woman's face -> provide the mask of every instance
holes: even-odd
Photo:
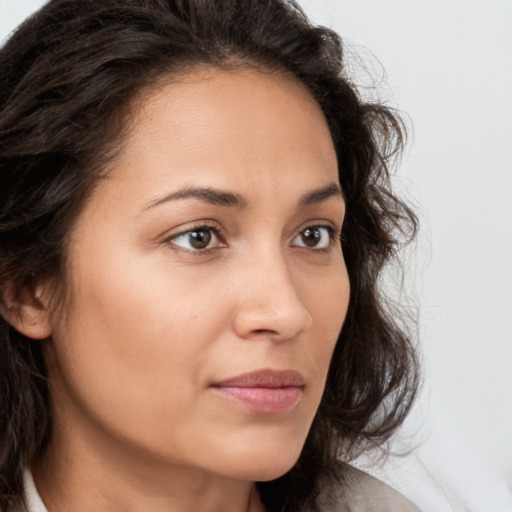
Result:
[[[100,182],[77,219],[70,238],[65,303],[51,314],[52,336],[47,352],[54,416],[54,444],[73,449],[87,439],[84,457],[110,460],[121,453],[141,461],[198,470],[243,480],[274,479],[289,469],[298,458],[321,397],[331,356],[348,307],[349,282],[338,238],[345,208],[339,186],[335,152],[322,112],[302,84],[289,77],[247,71],[225,72],[205,69],[158,88],[144,97],[131,131],[106,180]]]

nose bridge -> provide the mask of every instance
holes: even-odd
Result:
[[[299,291],[285,254],[280,247],[270,244],[265,244],[256,251],[251,251],[251,256],[244,261],[242,271],[244,276],[240,299],[237,309],[235,325],[239,335],[243,337],[265,334],[281,339],[290,339],[311,326],[311,316],[306,306],[301,299]]]

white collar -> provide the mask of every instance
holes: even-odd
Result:
[[[23,475],[24,489],[24,495],[27,507],[27,512],[48,512],[43,503],[38,493],[31,473],[29,469],[25,468]]]

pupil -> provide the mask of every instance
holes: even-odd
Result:
[[[209,244],[212,236],[210,231],[206,230],[198,230],[190,232],[190,243],[192,247],[198,249],[202,249],[206,248]]]
[[[317,245],[321,238],[321,234],[319,230],[316,228],[307,228],[303,233],[302,237],[304,242],[306,246],[311,247],[313,247]]]

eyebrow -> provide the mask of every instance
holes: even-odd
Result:
[[[235,193],[218,189],[211,187],[195,187],[187,186],[183,188],[168,194],[149,203],[143,210],[149,209],[169,201],[190,198],[195,198],[213,205],[241,209],[247,208],[249,202],[243,196]],[[332,197],[338,197],[343,198],[343,194],[339,185],[335,182],[331,182],[324,186],[309,192],[302,196],[298,202],[298,208],[303,209],[312,205],[326,200]]]
[[[320,188],[307,193],[300,198],[298,205],[299,209],[302,209],[312,205],[326,200],[332,197],[339,197],[343,199],[343,194],[341,188],[339,184],[335,182],[332,182]]]
[[[249,205],[245,198],[238,194],[209,187],[193,187],[187,186],[183,188],[150,202],[147,206],[143,208],[145,210],[169,201],[188,198],[195,198],[214,205],[234,208],[239,209],[244,209]]]

